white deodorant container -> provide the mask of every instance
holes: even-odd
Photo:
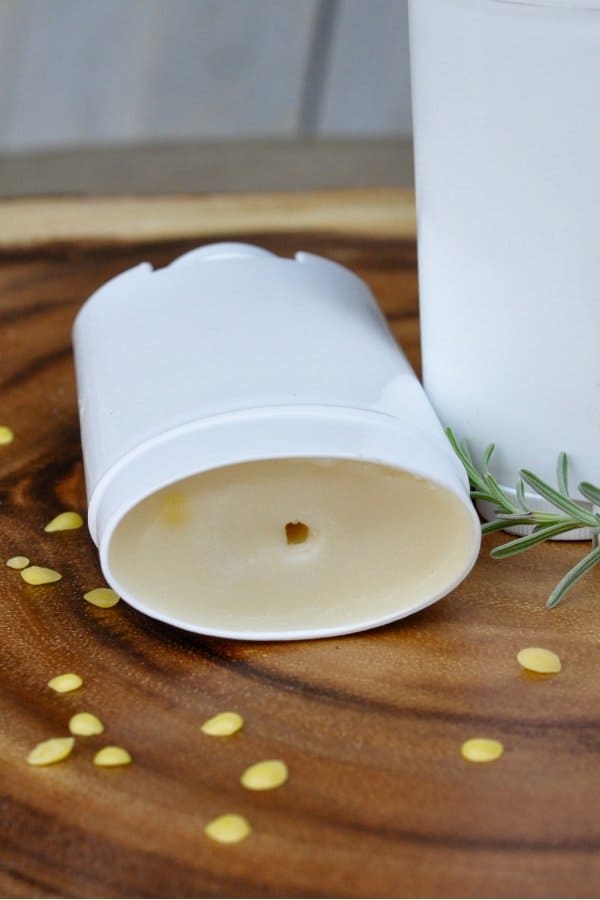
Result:
[[[201,247],[156,271],[146,262],[105,283],[82,307],[73,330],[90,527],[107,581],[130,605],[164,622],[204,634],[254,640],[314,638],[362,630],[404,617],[444,596],[464,578],[478,556],[480,525],[470,502],[466,478],[424,393],[365,283],[340,265],[304,252],[286,260],[254,246],[224,243]]]
[[[514,499],[519,470],[525,467],[553,484],[559,451],[568,453],[572,487],[585,480],[600,484],[600,352],[600,251],[598,233],[600,214],[600,112],[600,0],[409,0],[419,251],[420,302],[424,386],[441,420],[470,444],[476,459],[481,462],[487,444],[497,444],[491,469],[505,492]],[[532,509],[547,509],[546,501],[528,491],[525,498]],[[573,540],[587,535],[577,530],[561,537]],[[490,504],[481,510],[492,517]]]

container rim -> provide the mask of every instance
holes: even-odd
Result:
[[[448,444],[447,452],[443,440],[438,443],[432,435],[415,425],[404,426],[391,414],[358,408],[323,405],[292,404],[284,406],[270,406],[229,411],[186,422],[150,437],[126,453],[103,474],[91,492],[88,505],[88,522],[91,534],[96,542],[105,497],[115,482],[126,480],[126,495],[137,497],[136,503],[162,488],[192,475],[238,463],[265,459],[327,457],[377,463],[403,469],[421,477],[428,478],[460,493],[461,486],[468,497],[468,481],[465,471]],[[268,442],[264,439],[268,429]]]
[[[251,640],[288,640],[329,636],[377,627],[421,609],[453,590],[464,578],[476,561],[480,545],[480,522],[469,496],[466,474],[449,446],[414,426],[404,426],[393,416],[355,408],[298,405],[237,411],[187,423],[150,439],[126,455],[101,478],[89,500],[89,530],[99,549],[101,567],[107,579],[134,608],[168,624],[183,627],[176,618],[157,613],[121,587],[111,570],[110,553],[112,539],[120,522],[138,503],[158,490],[192,475],[231,465],[260,460],[288,458],[332,458],[377,464],[405,471],[434,483],[452,493],[463,505],[471,526],[469,559],[453,580],[438,593],[406,611],[352,625],[343,631],[334,627],[316,632],[287,632],[265,635],[222,630],[218,632],[186,623],[185,629],[215,636]]]

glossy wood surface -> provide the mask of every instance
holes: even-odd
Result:
[[[586,577],[562,608],[546,612],[544,600],[559,577],[583,553],[579,544],[549,544],[521,557],[494,563],[486,553],[502,536],[487,539],[475,570],[450,597],[414,617],[377,631],[339,639],[287,644],[234,643],[186,634],[143,617],[123,604],[104,611],[84,603],[82,593],[103,583],[94,546],[85,530],[47,535],[42,526],[62,508],[86,511],[70,342],[70,323],[85,297],[111,276],[143,259],[160,266],[198,243],[224,236],[253,241],[284,255],[302,249],[326,255],[352,268],[371,285],[413,364],[419,364],[415,241],[404,224],[412,218],[411,198],[401,193],[374,192],[362,228],[358,214],[349,220],[352,195],[329,197],[329,208],[341,211],[323,223],[319,198],[304,197],[301,216],[290,207],[285,229],[255,225],[242,196],[227,225],[212,232],[210,216],[199,216],[196,229],[162,236],[158,206],[152,231],[141,221],[122,234],[122,201],[78,201],[88,226],[83,240],[57,231],[34,210],[27,240],[23,208],[13,202],[15,229],[5,206],[0,215],[0,423],[14,428],[15,441],[0,449],[0,894],[18,897],[593,897],[600,893],[600,572]],[[77,740],[74,755],[52,768],[33,769],[24,762],[29,749],[44,738],[66,734],[69,716],[82,709],[98,714],[107,727],[103,736]],[[290,782],[274,792],[249,793],[238,782],[248,764],[275,756],[287,761]],[[254,833],[239,845],[220,846],[203,837],[203,827],[212,817],[232,810],[248,817]],[[563,672],[552,678],[523,674],[514,658],[521,646],[547,646],[562,656]],[[17,553],[62,572],[62,582],[31,588],[2,563]],[[495,737],[505,744],[504,757],[489,765],[468,764],[460,757],[461,742],[473,736]],[[230,739],[209,738],[199,730],[204,719],[224,709],[238,710],[245,718],[244,730]],[[107,742],[125,745],[135,760],[130,768],[105,772],[92,766],[93,751]],[[58,696],[45,687],[49,677],[73,670],[85,679],[80,691]],[[398,227],[376,228],[378,203],[383,217],[396,205]],[[265,198],[264,207],[280,217],[282,197]],[[172,200],[164,199],[165,221],[172,221]]]

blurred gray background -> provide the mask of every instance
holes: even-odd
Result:
[[[6,195],[37,192],[145,190],[270,189],[410,183],[412,176],[410,138],[411,126],[407,12],[407,0],[0,0],[0,192]]]

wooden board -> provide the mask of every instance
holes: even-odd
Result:
[[[418,366],[417,282],[412,199],[399,191],[364,194],[286,196],[152,200],[151,215],[124,217],[128,201],[12,202],[0,208],[0,423],[14,428],[15,441],[0,449],[0,562],[21,552],[64,573],[60,584],[34,588],[0,564],[0,772],[0,891],[4,896],[165,897],[400,897],[597,896],[600,891],[600,831],[598,769],[600,746],[598,572],[586,577],[564,606],[548,613],[543,603],[552,586],[583,551],[577,544],[546,545],[522,557],[493,563],[486,552],[504,537],[488,538],[474,572],[450,597],[414,617],[371,633],[314,642],[262,644],[236,643],[194,636],[143,617],[124,604],[102,611],[83,602],[83,592],[102,583],[96,552],[85,530],[48,536],[42,526],[60,509],[86,510],[70,343],[70,323],[83,300],[106,279],[144,258],[160,266],[198,243],[222,237],[254,241],[285,255],[299,249],[324,254],[352,268],[371,285],[412,362]],[[104,737],[79,739],[72,758],[49,769],[33,769],[24,762],[30,747],[48,737],[66,733],[69,716],[82,709],[98,713],[107,726]],[[290,782],[277,791],[251,795],[239,785],[238,776],[250,762],[279,756],[289,764]],[[255,832],[240,845],[221,847],[202,836],[205,823],[223,811],[237,811],[248,817]],[[521,673],[514,654],[527,645],[549,646],[562,656],[564,671],[551,679]],[[505,743],[505,755],[493,765],[469,765],[460,756],[461,743],[471,736],[491,736]],[[227,707],[244,713],[245,729],[231,740],[209,739],[199,729],[205,718]],[[102,771],[91,765],[93,751],[104,742],[125,745],[135,760],[129,769]],[[49,678],[64,671],[77,671],[86,682],[79,692],[58,696],[45,687]]]

